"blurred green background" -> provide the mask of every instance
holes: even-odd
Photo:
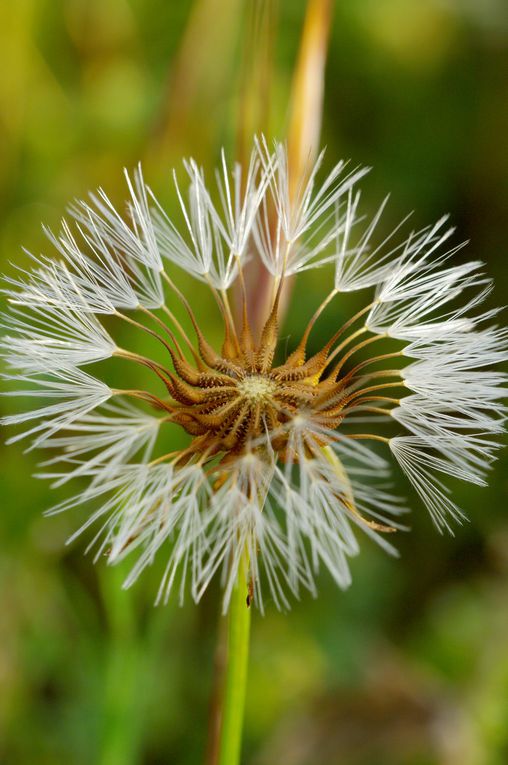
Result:
[[[323,574],[319,599],[304,598],[286,615],[268,606],[266,616],[254,615],[244,759],[250,765],[505,765],[508,761],[508,539],[506,457],[500,457],[488,489],[458,486],[457,498],[471,519],[453,538],[439,536],[415,498],[410,532],[397,538],[401,559],[391,559],[367,541],[353,565],[353,587],[343,594]],[[0,5],[0,255],[4,272],[13,272],[9,261],[27,262],[19,246],[47,251],[39,222],[57,225],[67,202],[102,184],[117,202],[124,196],[120,169],[143,159],[147,182],[164,196],[171,164],[187,152],[207,166],[214,162],[221,144],[233,148],[249,3],[238,0],[1,0]],[[154,569],[129,593],[120,591],[121,573],[83,557],[84,539],[66,548],[65,539],[78,524],[73,514],[43,519],[42,511],[56,500],[45,483],[30,478],[38,457],[18,444],[1,450],[0,762],[9,765],[154,765],[203,763],[218,617],[218,591],[211,592],[199,606],[152,608],[158,572]],[[506,213],[508,206],[508,10],[504,0],[342,0],[336,3],[327,69],[323,129],[329,164],[344,156],[375,168],[366,183],[368,203],[375,205],[390,190],[392,223],[414,208],[416,224],[424,225],[448,211],[470,245],[466,255],[484,260],[498,284],[492,304],[507,302]],[[280,0],[274,10],[274,46],[270,120],[272,134],[284,136],[290,84],[306,3]],[[326,274],[318,272],[297,289],[298,309],[288,315],[288,331],[297,333],[322,294]],[[341,305],[330,321],[341,321]]]

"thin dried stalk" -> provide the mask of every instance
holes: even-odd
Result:
[[[290,101],[290,114],[288,126],[288,156],[290,187],[290,192],[294,195],[317,155],[320,143],[326,59],[328,50],[328,42],[332,19],[333,0],[309,0],[305,17],[300,46],[293,77]],[[262,325],[270,304],[270,279],[266,273],[260,273],[249,296],[250,303],[255,307],[250,318],[255,330]],[[284,316],[294,279],[288,279],[281,297],[280,308],[280,316]]]

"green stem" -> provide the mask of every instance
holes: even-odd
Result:
[[[248,563],[245,557],[240,564],[237,582],[232,595],[228,616],[228,629],[227,662],[226,666],[218,765],[239,765],[241,752],[242,732],[246,692],[249,645],[250,619],[250,608],[246,602],[248,590],[247,585],[247,577]]]

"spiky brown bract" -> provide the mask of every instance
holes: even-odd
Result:
[[[169,407],[172,413],[172,420],[196,438],[181,460],[186,461],[194,453],[206,453],[210,458],[220,453],[224,462],[229,461],[253,449],[263,449],[260,445],[267,433],[273,435],[269,442],[281,459],[285,460],[289,440],[283,429],[296,415],[304,413],[320,427],[335,429],[343,418],[342,412],[348,401],[345,378],[340,376],[341,361],[331,370],[326,371],[331,342],[323,350],[306,360],[304,347],[300,347],[281,365],[273,365],[278,338],[278,323],[277,310],[279,289],[273,307],[257,342],[253,340],[251,330],[246,318],[240,333],[226,318],[226,335],[221,354],[215,352],[205,338],[192,314],[197,335],[201,370],[191,365],[182,357],[172,353],[176,375],[165,369],[166,386],[175,403]],[[356,381],[350,377],[349,385]]]

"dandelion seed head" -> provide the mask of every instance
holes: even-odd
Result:
[[[376,234],[387,200],[370,219],[361,210],[357,184],[367,171],[339,163],[320,181],[322,154],[291,192],[286,149],[257,139],[247,167],[229,166],[223,153],[213,186],[194,159],[183,162],[188,186],[174,173],[180,223],[163,208],[145,183],[140,168],[126,178],[129,198],[125,215],[118,212],[102,189],[73,207],[59,234],[47,233],[56,255],[31,256],[33,268],[7,280],[4,290],[12,309],[3,319],[2,351],[14,395],[41,400],[35,407],[5,417],[4,425],[27,427],[9,439],[31,438],[30,447],[50,450],[38,473],[59,486],[77,478],[88,484],[49,512],[80,508],[88,515],[73,538],[96,529],[88,547],[112,564],[131,556],[136,560],[124,586],[129,586],[161,556],[166,562],[156,602],[166,602],[174,591],[181,601],[187,591],[199,601],[216,575],[222,583],[226,610],[242,560],[249,558],[249,591],[262,609],[268,597],[283,610],[306,590],[315,596],[321,569],[326,569],[341,589],[352,583],[347,559],[359,553],[361,531],[391,553],[397,553],[391,539],[408,507],[390,486],[390,467],[399,466],[440,530],[450,529],[464,517],[445,484],[447,476],[484,486],[505,424],[505,377],[495,366],[508,359],[508,331],[490,323],[498,311],[480,309],[492,289],[479,261],[456,264],[447,219],[404,235],[406,220],[381,240]],[[328,290],[293,347],[285,355],[279,341],[283,299],[289,277],[317,267],[330,270]],[[209,341],[199,298],[177,286],[180,269],[189,273],[213,296],[224,333],[220,349]],[[328,340],[316,350],[311,337],[317,323],[331,319],[340,294],[357,291],[363,298],[362,308],[333,327]],[[115,387],[104,364],[141,366],[152,378],[140,388]],[[246,263],[258,263],[267,300],[262,301]],[[188,444],[168,451],[175,428],[187,434]],[[143,337],[161,349],[159,354],[138,351]],[[116,330],[123,324],[121,345]]]

